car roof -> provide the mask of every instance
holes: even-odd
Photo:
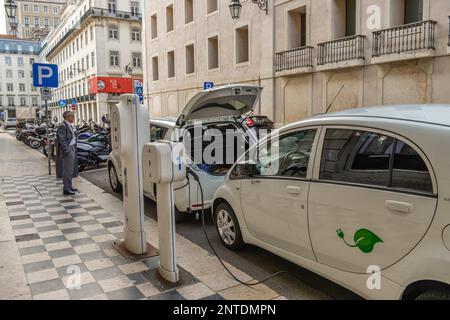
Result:
[[[392,119],[415,122],[425,123],[450,127],[450,105],[393,105],[391,106],[380,106],[376,107],[352,109],[328,114],[318,115],[312,118],[313,120],[341,117],[349,117],[353,118],[357,117],[366,118],[375,118]]]
[[[176,126],[176,118],[172,118],[168,117],[169,118],[151,118],[150,120],[150,124],[163,126],[167,127],[172,128]]]

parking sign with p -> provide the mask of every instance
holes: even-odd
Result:
[[[37,64],[33,64],[33,85],[36,87],[41,87],[56,88],[59,86],[58,73],[58,66],[53,64],[39,64],[35,63]]]

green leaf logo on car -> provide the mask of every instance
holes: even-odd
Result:
[[[338,236],[344,241],[347,246],[354,248],[358,247],[362,252],[367,254],[373,252],[374,248],[377,243],[383,243],[384,241],[374,233],[372,231],[365,229],[360,229],[355,233],[354,237],[355,245],[350,244],[345,240],[345,236],[344,232],[339,228],[337,231]]]

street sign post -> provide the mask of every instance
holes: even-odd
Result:
[[[52,100],[52,94],[50,88],[59,88],[58,70],[58,66],[53,64],[44,64],[34,63],[33,66],[33,83],[34,87],[38,87],[42,88],[41,91],[42,100],[46,101],[45,102],[45,112],[47,131],[47,148],[49,144],[49,126],[50,128],[48,109],[48,100]],[[51,175],[51,161],[50,154],[48,154],[48,165],[49,175]]]
[[[135,95],[136,93],[139,97],[141,105],[144,101],[144,88],[143,84],[141,80],[136,80],[134,81]]]

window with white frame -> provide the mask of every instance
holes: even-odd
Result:
[[[133,68],[142,68],[142,54],[140,53],[133,53],[132,56],[132,62]]]
[[[117,25],[109,25],[108,30],[109,28],[109,38],[112,39],[118,40],[119,38],[119,29]]]
[[[133,17],[137,17],[139,14],[139,2],[132,1],[130,5],[131,5],[131,14]]]
[[[139,29],[135,28],[133,30],[132,28],[131,35],[132,41],[136,41],[140,42],[141,40],[141,31]]]
[[[26,106],[26,98],[24,97],[20,97],[20,105],[22,106]]]
[[[120,65],[120,52],[118,51],[110,51],[110,66],[117,67],[121,66]]]
[[[10,107],[14,107],[15,105],[15,101],[14,97],[8,97],[8,106]]]

